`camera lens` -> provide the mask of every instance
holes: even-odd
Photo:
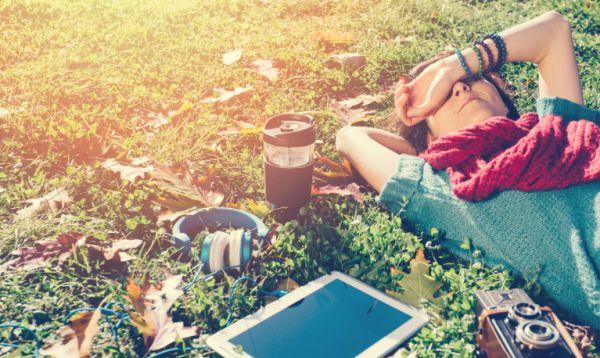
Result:
[[[556,327],[547,322],[539,320],[533,320],[529,321],[524,321],[518,324],[515,334],[516,341],[522,345],[525,348],[532,350],[543,350],[553,348],[558,342],[560,335]]]
[[[537,319],[541,316],[541,312],[538,305],[525,302],[520,302],[513,305],[509,310],[507,318],[513,327],[524,321]]]

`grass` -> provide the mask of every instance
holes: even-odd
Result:
[[[465,47],[471,39],[518,23],[554,8],[571,19],[583,83],[585,104],[599,109],[600,23],[596,15],[599,5],[593,1],[395,1],[249,0],[231,1],[6,1],[0,2],[0,107],[16,112],[0,116],[0,260],[4,262],[14,249],[73,230],[107,241],[123,238],[139,238],[145,240],[126,269],[112,270],[91,259],[86,249],[79,249],[65,263],[30,272],[13,271],[3,274],[0,284],[0,322],[18,322],[34,329],[44,342],[54,342],[63,319],[70,310],[97,304],[109,295],[121,303],[128,277],[162,281],[165,267],[191,281],[197,260],[177,261],[166,229],[155,225],[161,208],[154,201],[161,191],[147,179],[129,183],[99,165],[107,158],[133,158],[146,154],[171,167],[186,165],[199,176],[213,169],[217,179],[212,189],[222,191],[228,204],[264,199],[260,137],[248,135],[222,139],[217,133],[241,120],[258,125],[272,115],[292,111],[315,111],[320,140],[318,152],[339,159],[334,147],[335,132],[341,125],[328,105],[332,99],[347,98],[359,93],[377,93],[410,67],[452,43]],[[257,252],[258,262],[249,272],[267,289],[288,276],[303,284],[332,270],[344,271],[380,289],[398,289],[398,279],[389,274],[391,266],[405,270],[417,249],[422,247],[432,263],[432,274],[443,283],[441,294],[450,293],[443,301],[443,318],[420,331],[404,348],[421,356],[472,356],[474,351],[474,291],[482,288],[525,287],[533,296],[540,298],[535,278],[518,278],[501,268],[487,266],[476,250],[469,262],[460,261],[444,252],[440,246],[441,236],[408,231],[400,217],[390,215],[369,197],[364,205],[338,197],[316,198],[299,219],[279,226],[273,248]],[[197,283],[177,302],[172,312],[175,320],[201,327],[203,336],[223,328],[228,315],[227,294],[233,277]],[[314,34],[328,30],[352,36],[352,43],[338,47],[335,52],[360,52],[368,58],[366,66],[352,73],[328,66],[328,51]],[[107,325],[103,323],[94,343],[94,354],[139,355],[145,352],[140,334],[130,325],[119,329],[119,343],[114,343]],[[41,196],[63,185],[75,201],[69,207],[22,222],[14,218],[25,200]],[[537,79],[535,66],[511,63],[504,72],[514,88],[516,103],[521,112],[533,109]],[[253,312],[264,303],[255,286],[243,285],[234,295],[235,319]],[[134,118],[147,111],[165,113],[188,108],[157,131],[142,131]],[[257,58],[272,59],[281,72],[279,80],[272,84],[244,66]],[[201,103],[216,87],[229,88],[253,85],[250,93],[220,104]],[[221,63],[221,54],[236,48],[244,49],[241,60],[229,67]],[[390,93],[377,117],[384,118],[394,104]],[[23,344],[16,353],[32,354],[34,344]],[[188,344],[202,345],[201,337]],[[0,337],[9,338],[6,329]]]

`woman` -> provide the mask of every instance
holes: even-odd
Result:
[[[440,141],[466,129],[504,117],[518,119],[518,113],[502,89],[502,82],[492,74],[473,80],[466,80],[467,70],[474,73],[479,69],[488,69],[501,60],[502,49],[493,38],[487,38],[483,43],[449,56],[445,54],[414,69],[411,83],[399,82],[396,89],[394,116],[399,118],[402,137],[376,128],[346,127],[339,131],[336,140],[337,149],[379,193],[377,200],[426,232],[435,227],[445,232],[444,246],[459,256],[468,257],[470,253],[460,249],[460,244],[467,238],[483,252],[487,263],[499,263],[527,277],[535,277],[559,305],[580,321],[600,330],[600,181],[593,181],[556,190],[523,191],[519,190],[501,190],[478,202],[459,199],[454,193],[449,175],[443,170],[437,171],[421,157]],[[558,12],[550,12],[499,33],[505,47],[506,62],[525,61],[537,64],[539,72],[539,94],[536,119],[552,113],[565,121],[584,119],[600,124],[600,112],[584,107],[581,87],[569,24]]]

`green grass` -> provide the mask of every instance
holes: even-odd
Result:
[[[508,27],[555,8],[571,19],[587,106],[599,108],[600,27],[598,2],[590,1],[325,1],[321,0],[233,1],[0,1],[0,108],[24,110],[0,117],[0,261],[5,262],[12,250],[71,230],[105,240],[140,238],[145,241],[127,270],[106,270],[83,249],[63,264],[31,272],[9,272],[0,278],[0,322],[18,322],[33,328],[45,342],[53,342],[68,310],[97,304],[108,295],[121,302],[127,278],[162,280],[164,267],[191,280],[197,259],[186,262],[174,259],[167,232],[155,225],[159,208],[153,202],[160,190],[146,180],[126,183],[99,165],[106,158],[148,155],[169,166],[188,165],[198,176],[214,168],[218,179],[214,188],[225,193],[227,203],[264,199],[260,139],[254,135],[223,140],[216,134],[239,119],[258,125],[272,115],[290,111],[314,111],[321,141],[317,151],[337,159],[333,141],[340,124],[328,105],[331,99],[347,98],[356,93],[381,93],[383,85],[449,44],[467,45],[470,40]],[[522,286],[539,299],[535,278],[517,278],[499,267],[487,267],[476,250],[470,262],[461,262],[440,249],[441,237],[408,231],[400,218],[391,216],[370,198],[364,205],[340,198],[315,198],[299,220],[280,226],[271,252],[258,251],[259,262],[249,271],[269,289],[281,278],[290,277],[303,284],[332,270],[344,271],[380,289],[398,289],[397,279],[389,274],[391,266],[406,270],[417,248],[424,247],[435,277],[443,282],[442,293],[453,293],[444,300],[443,319],[420,331],[405,347],[421,356],[471,356],[474,350],[474,291],[480,289]],[[228,314],[227,297],[231,276],[215,281],[197,283],[173,308],[174,319],[202,327],[202,334],[214,333],[224,326]],[[316,30],[334,29],[354,35],[354,43],[336,52],[360,52],[367,56],[367,66],[352,73],[327,66],[328,54],[315,37]],[[14,216],[25,200],[41,196],[64,184],[75,203],[56,213],[43,214],[33,220],[18,222]],[[538,76],[533,65],[511,64],[505,70],[521,112],[533,109]],[[95,353],[134,355],[144,353],[142,338],[130,325],[120,329],[118,346],[113,340],[105,323],[95,340]],[[133,122],[138,111],[169,112],[190,103],[192,107],[155,133],[145,133]],[[256,310],[264,303],[254,287],[244,286],[235,294],[234,314],[237,319]],[[201,103],[201,99],[214,95],[213,87],[230,88],[253,85],[251,94],[217,105]],[[272,59],[281,70],[280,79],[273,84],[243,66],[257,58]],[[221,54],[236,48],[243,48],[242,60],[228,67],[221,63]],[[385,109],[377,114],[382,119],[391,110],[393,99],[388,95]],[[415,36],[417,41],[395,42],[395,37]],[[32,353],[33,344],[24,344],[19,353]]]

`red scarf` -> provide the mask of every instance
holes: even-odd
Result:
[[[428,162],[437,170],[446,169],[451,181],[454,194],[461,199],[471,201],[479,201],[487,198],[495,192],[511,189],[529,191],[565,188],[572,185],[600,180],[600,127],[591,121],[583,120],[564,122],[560,116],[546,115],[540,121],[536,113],[527,113],[515,121],[502,117],[493,117],[483,122],[472,125],[437,138],[420,157]]]

